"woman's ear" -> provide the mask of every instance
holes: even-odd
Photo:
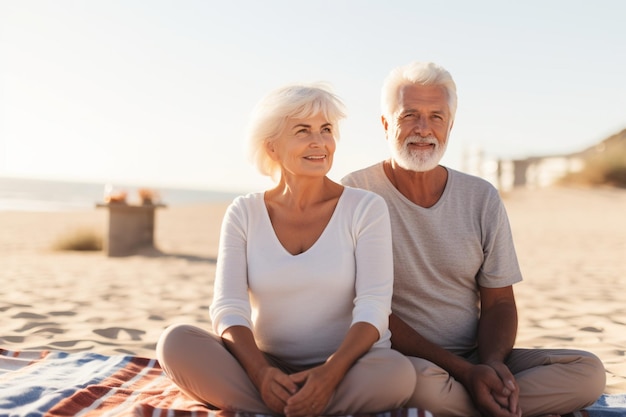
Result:
[[[266,141],[265,144],[266,150],[269,156],[274,160],[276,160],[277,157],[275,148],[274,143],[273,141]]]

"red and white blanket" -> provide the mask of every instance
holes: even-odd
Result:
[[[155,417],[159,416],[236,417],[260,417],[253,414],[224,412],[211,410],[182,393],[165,375],[155,359],[121,355],[106,356],[90,352],[70,353],[54,351],[11,351],[0,349],[0,416],[86,416],[136,416]],[[429,412],[413,409],[402,409],[378,414],[375,417],[433,417]]]

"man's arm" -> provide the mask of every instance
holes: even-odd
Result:
[[[468,381],[469,375],[472,365],[464,359],[429,341],[402,320],[392,313],[389,320],[389,326],[392,334],[391,339],[393,348],[407,356],[419,357],[429,361],[435,364],[445,370],[464,385]]]
[[[512,285],[501,288],[490,288],[480,287],[481,313],[478,328],[478,353],[480,363],[486,365],[487,369],[483,368],[476,372],[473,377],[476,382],[470,382],[469,388],[472,396],[479,405],[482,401],[478,398],[489,400],[490,396],[502,409],[514,414],[521,415],[519,404],[519,388],[516,383],[513,375],[504,363],[513,348],[517,332],[518,321],[516,305]],[[491,372],[496,374],[500,381],[487,378]],[[492,371],[486,373],[486,369]]]
[[[504,363],[513,348],[516,339],[518,323],[517,310],[512,285],[501,288],[480,288],[481,312],[478,329],[478,350],[480,363],[488,365],[494,369],[507,388],[518,392],[514,377]]]
[[[492,362],[488,365],[474,365],[462,358],[427,340],[394,314],[390,316],[389,326],[392,333],[392,347],[405,355],[423,358],[435,364],[445,370],[465,387],[477,407],[483,415],[509,417],[522,415],[518,403],[519,390],[514,382],[513,376],[503,362],[512,348],[517,327],[517,317],[514,300],[508,297],[507,292],[512,296],[512,288],[507,289],[481,289],[481,297],[484,296],[479,331],[479,343],[485,355],[480,357]],[[507,336],[490,347],[488,341],[500,334]],[[513,381],[507,388],[501,381]],[[511,317],[511,303],[505,300],[512,300],[514,313]],[[514,326],[511,326],[511,320],[514,316]],[[500,363],[495,360],[501,358]],[[505,315],[500,318],[498,314]]]
[[[515,342],[517,331],[518,321],[516,305],[512,286],[508,286],[501,288],[480,288],[481,313],[478,330],[478,350],[481,363],[504,362],[510,353]]]
[[[479,321],[478,338],[479,356],[481,363],[503,362],[512,350],[517,332],[517,311],[512,286],[501,288],[480,288],[481,308],[481,316]],[[408,356],[420,357],[434,363],[444,369],[458,380],[462,380],[464,372],[468,371],[468,363],[462,358],[455,355],[426,339],[394,314],[390,316],[389,326],[392,333],[391,341],[394,349]]]

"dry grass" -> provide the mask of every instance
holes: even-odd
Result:
[[[604,185],[622,188],[626,188],[626,129],[619,134],[608,139],[601,144],[593,151],[588,152],[585,156],[585,166],[582,171],[569,174],[560,181],[564,184],[573,185],[573,184],[595,186],[600,185]]]
[[[90,228],[83,227],[72,230],[61,236],[53,243],[53,249],[60,251],[101,251],[103,248],[103,238],[101,234]]]

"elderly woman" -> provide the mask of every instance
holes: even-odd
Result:
[[[403,406],[414,390],[415,376],[407,359],[391,349],[388,326],[393,278],[390,220],[384,200],[372,192],[342,186],[328,178],[338,137],[338,121],[344,117],[343,103],[324,86],[292,85],[273,91],[257,105],[252,118],[249,137],[251,156],[260,172],[273,178],[277,186],[266,191],[237,197],[226,211],[221,230],[213,299],[210,309],[213,333],[188,325],[175,325],[165,330],[157,346],[158,358],[165,372],[184,391],[197,400],[222,410],[285,415],[291,417],[379,412]]]

